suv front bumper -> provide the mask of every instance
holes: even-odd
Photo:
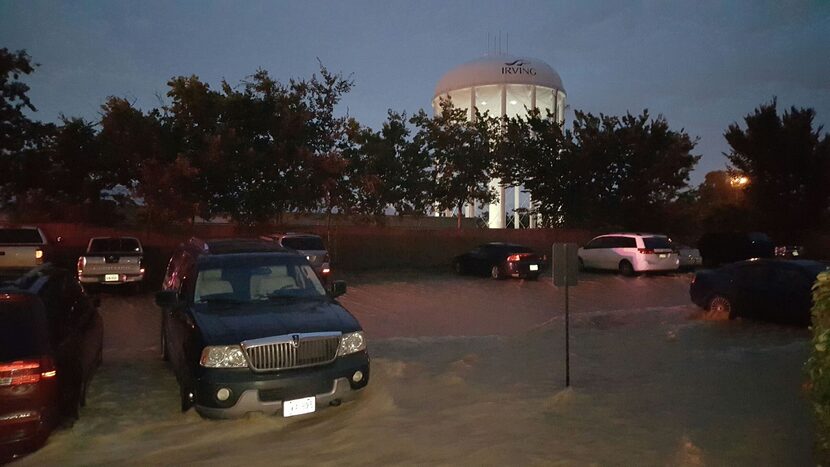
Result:
[[[358,391],[366,386],[369,380],[369,360],[368,353],[364,351],[338,358],[328,365],[270,373],[255,373],[247,369],[206,369],[195,383],[196,411],[207,418],[238,418],[250,412],[260,412],[268,415],[281,414],[283,401],[314,396],[316,401],[316,410],[353,399]],[[230,397],[224,401],[217,399],[217,393],[224,388],[230,392]],[[363,375],[359,381],[354,381],[357,372]]]

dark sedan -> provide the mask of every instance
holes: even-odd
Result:
[[[537,254],[531,249],[521,245],[501,243],[490,243],[481,245],[466,253],[455,257],[453,261],[454,270],[459,274],[465,274],[488,275],[494,279],[500,279],[508,277],[517,277],[536,280],[539,276],[545,264],[545,259]]]
[[[101,361],[103,325],[94,303],[85,295],[78,282],[69,272],[45,265],[29,273],[17,281],[0,285],[0,463],[36,449],[43,444],[56,424],[79,417],[79,407],[85,404],[86,391],[95,370]]]
[[[814,261],[798,260],[759,259],[739,262],[713,270],[700,271],[694,276],[690,288],[690,297],[695,304],[708,310],[727,314],[730,319],[741,317],[804,326],[810,325],[811,288],[818,274],[827,269],[827,265]]]

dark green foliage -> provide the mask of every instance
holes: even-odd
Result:
[[[418,130],[413,142],[422,159],[430,159],[432,168],[432,200],[440,210],[457,210],[460,229],[463,204],[477,201],[486,202],[490,201],[494,195],[488,187],[493,164],[493,155],[497,140],[497,120],[485,114],[476,113],[476,118],[472,122],[467,119],[467,111],[453,106],[450,100],[442,100],[439,113],[431,118],[422,110],[410,119]]]
[[[810,379],[810,392],[813,403],[813,408],[816,425],[816,454],[820,465],[830,465],[830,273],[826,272],[819,275],[813,287],[812,332],[812,345],[811,356],[807,363],[807,368]]]
[[[502,178],[512,184],[522,184],[530,194],[546,224],[572,227],[664,230],[669,227],[669,214],[687,186],[689,174],[700,157],[690,154],[696,144],[686,133],[671,130],[663,117],[652,119],[646,110],[639,116],[628,114],[621,118],[576,111],[572,131],[563,131],[551,114],[543,117],[537,112],[531,112],[527,119],[512,119],[506,122],[504,136],[500,145],[497,171]]]
[[[830,136],[821,134],[822,128],[813,128],[815,113],[813,109],[797,109],[793,107],[779,116],[776,101],[762,105],[744,119],[746,129],[741,129],[737,123],[732,124],[724,135],[732,150],[727,156],[734,168],[748,176],[751,181],[746,188],[747,201],[755,228],[794,231],[817,227],[826,219],[830,198]]]

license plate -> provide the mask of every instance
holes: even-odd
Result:
[[[107,282],[114,282],[119,281],[119,274],[106,274],[104,277],[104,281]]]
[[[284,401],[283,404],[283,416],[287,417],[311,413],[315,412],[316,406],[316,401],[315,397],[306,397],[306,398]]]
[[[539,266],[536,264],[530,264],[529,266],[529,270],[532,271],[537,271],[539,270]]]
[[[668,255],[666,254],[659,254],[659,258],[663,259],[668,257]]]

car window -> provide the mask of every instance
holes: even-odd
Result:
[[[636,239],[631,237],[613,237],[613,248],[636,248]]]
[[[643,241],[645,249],[670,249],[675,248],[669,238],[661,236],[654,236],[652,237],[643,237]]]
[[[771,240],[767,234],[759,232],[752,232],[747,235],[750,241],[755,242],[762,242],[766,243],[771,242]]]
[[[3,324],[0,328],[0,361],[6,362],[44,354],[47,347],[48,338],[42,303],[33,297],[25,300],[0,300],[0,320]]]
[[[800,286],[807,286],[810,282],[805,275],[798,270],[789,268],[783,268],[779,267],[774,270],[773,276],[773,280],[777,283],[787,286],[793,287]]]
[[[297,250],[325,250],[323,242],[320,237],[312,236],[299,236],[297,237],[284,237],[281,242],[283,246]]]
[[[14,228],[10,228],[6,229],[0,229],[0,244],[43,244],[44,242],[38,230],[36,229]]]
[[[600,244],[602,239],[600,238],[595,238],[590,241],[586,244],[584,248],[587,249],[593,249],[598,248]]]
[[[736,278],[741,285],[749,285],[760,286],[768,282],[771,278],[771,272],[769,268],[762,264],[748,264],[736,269]]]
[[[596,249],[609,248],[613,248],[614,242],[614,237],[602,237],[596,239],[593,241],[594,245],[593,248]]]
[[[90,241],[89,253],[125,252],[133,252],[137,253],[141,251],[140,245],[137,239],[133,238],[97,238]]]

